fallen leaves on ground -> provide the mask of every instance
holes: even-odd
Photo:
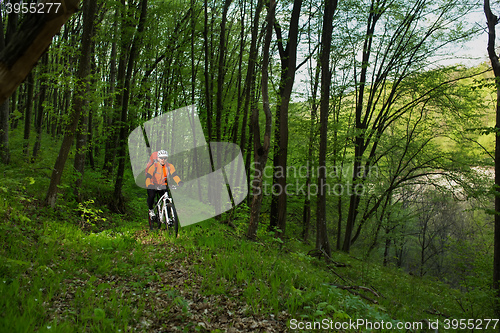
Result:
[[[64,292],[53,297],[49,304],[45,304],[49,314],[49,320],[55,319],[60,322],[68,321],[79,322],[89,317],[113,317],[119,321],[120,307],[126,306],[133,312],[127,317],[128,327],[131,331],[146,332],[209,332],[216,331],[232,333],[241,332],[287,332],[286,323],[290,316],[284,311],[276,315],[270,314],[254,314],[244,300],[243,290],[233,284],[228,286],[225,294],[205,295],[201,289],[202,277],[195,273],[194,265],[203,264],[189,255],[181,256],[183,249],[171,243],[160,243],[151,238],[138,235],[138,239],[144,248],[144,252],[150,265],[142,265],[142,269],[133,270],[128,274],[93,274],[86,269],[80,270],[80,276],[64,280]],[[126,254],[117,253],[117,260],[134,261],[134,251]]]

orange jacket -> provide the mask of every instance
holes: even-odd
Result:
[[[175,167],[171,164],[167,162],[162,166],[159,162],[155,162],[146,169],[146,186],[148,187],[151,185],[157,186],[160,185],[167,185],[167,177],[170,175],[177,184],[181,181],[175,170]]]

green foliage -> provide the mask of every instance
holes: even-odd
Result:
[[[487,279],[469,277],[461,292],[429,278],[410,277],[403,272],[334,252],[332,259],[347,265],[339,268],[328,266],[324,261],[307,255],[308,247],[293,238],[278,239],[270,232],[259,230],[257,243],[245,239],[249,209],[243,204],[232,213],[235,230],[212,220],[182,228],[180,238],[173,239],[161,233],[145,234],[146,222],[142,215],[145,204],[143,190],[134,189],[132,178],[127,176],[127,193],[135,193],[128,201],[131,213],[137,211],[136,221],[125,225],[120,216],[113,215],[94,198],[73,205],[69,201],[54,211],[40,206],[35,194],[42,178],[35,176],[7,177],[0,190],[8,195],[3,198],[1,209],[1,236],[0,296],[0,330],[5,331],[33,330],[64,332],[78,331],[85,327],[94,331],[126,331],[132,328],[144,329],[156,324],[148,318],[169,316],[173,313],[184,322],[186,331],[203,331],[202,327],[190,320],[197,311],[187,293],[197,289],[205,298],[228,296],[230,302],[244,302],[242,310],[248,316],[273,316],[283,321],[293,318],[341,321],[360,319],[376,321],[417,321],[423,318],[439,318],[441,314],[456,318],[474,318],[490,316],[491,293],[484,286]],[[183,276],[199,276],[195,281],[165,278],[171,264],[180,260],[185,264]],[[374,304],[340,287],[345,286],[369,286],[380,296],[365,294],[379,302]],[[99,224],[101,228],[82,228],[81,222]],[[485,261],[477,269],[486,272],[491,269]],[[153,301],[157,297],[164,301],[161,306]],[[96,182],[90,182],[95,190],[101,186]],[[111,220],[117,222],[108,228],[106,222]],[[1,171],[9,175],[9,168]]]
[[[82,229],[91,230],[95,231],[105,223],[107,219],[102,216],[103,210],[94,207],[94,200],[89,200],[82,203],[78,203],[78,208],[75,210],[80,214],[81,218],[80,225]]]
[[[383,14],[374,36],[373,61],[360,65],[358,57],[365,37],[368,2],[350,1],[339,3],[338,19],[347,24],[335,24],[333,61],[327,168],[340,168],[341,172],[328,174],[328,185],[342,184],[344,192],[327,196],[328,235],[342,234],[350,198],[346,190],[359,183],[370,188],[361,199],[356,227],[364,227],[351,254],[333,253],[330,265],[307,254],[312,247],[295,239],[301,234],[305,196],[296,191],[288,197],[286,237],[277,239],[274,232],[264,232],[268,222],[270,195],[265,196],[257,243],[245,239],[250,208],[244,203],[223,217],[237,227],[231,230],[212,220],[182,229],[180,239],[169,238],[163,233],[146,233],[145,190],[137,188],[127,165],[123,190],[127,210],[123,215],[112,214],[114,172],[109,175],[86,166],[83,185],[75,193],[75,175],[70,165],[75,152],[71,150],[55,210],[42,205],[60,142],[57,128],[68,122],[77,66],[68,66],[67,59],[79,58],[77,26],[68,23],[50,48],[50,74],[45,75],[52,98],[42,102],[53,138],[43,135],[42,149],[34,164],[28,164],[21,130],[10,131],[12,164],[0,167],[0,331],[82,331],[103,332],[148,331],[155,324],[151,317],[180,321],[185,332],[208,330],[192,319],[196,312],[196,299],[210,299],[210,313],[228,315],[216,301],[241,302],[244,315],[285,320],[292,317],[313,320],[328,318],[337,321],[352,319],[420,321],[425,318],[491,318],[493,295],[490,287],[492,230],[491,225],[491,203],[484,200],[490,180],[472,172],[470,166],[492,165],[494,118],[487,111],[496,85],[493,79],[447,81],[485,68],[452,67],[429,69],[428,57],[436,47],[468,35],[462,19],[454,28],[439,29],[456,20],[453,16],[464,8],[443,1],[444,15],[436,15],[438,7],[423,7],[415,13],[416,4],[394,1],[386,8],[374,8],[375,13]],[[213,90],[216,84],[220,3],[214,2],[207,15],[209,33],[208,54],[204,54],[204,11],[201,2],[150,0],[147,22],[132,78],[128,126],[132,128],[157,115],[197,100],[203,125],[210,120],[207,110],[218,92]],[[120,84],[111,85],[112,63],[128,52],[139,18],[135,2],[101,1],[96,33],[91,92],[87,97],[93,117],[94,150],[99,166],[104,162],[104,141],[115,134]],[[221,115],[223,141],[239,141],[232,133],[241,127],[242,84],[248,59],[249,32],[250,12],[233,2],[229,15],[224,70],[223,111]],[[442,210],[431,217],[429,226],[443,246],[439,264],[431,260],[421,267],[418,256],[422,233],[421,215],[426,211],[414,212],[415,204],[401,199],[407,190],[414,193],[419,171],[453,171],[445,181],[459,181],[474,201],[467,207],[445,200],[440,201],[427,194],[420,199]],[[312,111],[312,98],[303,103],[290,103],[288,166],[293,170],[317,166],[318,125]],[[365,65],[374,76],[366,80],[380,86],[366,86],[365,94],[372,97],[368,128],[354,128],[354,110],[358,102],[359,84],[352,79]],[[351,185],[355,136],[372,139],[362,160],[378,167],[374,176]],[[320,29],[319,8],[313,1],[307,9],[313,29]],[[21,102],[10,114],[13,125],[23,119],[25,107]],[[292,172],[287,182],[303,186],[306,176]],[[284,3],[279,20],[286,30],[289,1]],[[315,231],[315,195],[311,199],[311,236]],[[314,33],[305,26],[300,40],[315,40]],[[447,219],[456,223],[444,233],[436,233]],[[383,243],[389,244],[388,267],[378,265],[385,258]],[[377,137],[375,120],[386,121]],[[426,40],[418,40],[430,27],[435,27]],[[434,276],[408,276],[420,270]],[[273,82],[281,73],[272,69]],[[276,101],[276,92],[270,92],[273,105]],[[312,174],[311,183],[316,183],[317,174]],[[426,18],[426,24],[413,18]],[[19,101],[25,98],[21,88]]]

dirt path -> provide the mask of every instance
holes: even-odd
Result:
[[[117,310],[109,307],[126,307],[130,313],[129,326],[130,331],[147,332],[286,332],[287,313],[281,313],[277,315],[253,315],[244,301],[243,290],[235,286],[229,288],[230,292],[225,294],[205,295],[200,289],[202,285],[202,277],[196,273],[195,266],[203,263],[197,262],[190,256],[181,257],[182,249],[173,244],[159,244],[138,234],[138,239],[143,245],[143,254],[150,265],[143,265],[145,274],[93,274],[83,269],[81,273],[82,278],[68,279],[64,281],[66,288],[65,295],[56,295],[48,306],[51,319],[58,318],[59,323],[67,320],[78,321],[94,306],[102,308],[103,317],[109,312],[117,314]],[[132,264],[134,255],[133,250],[130,254],[117,253],[117,260],[129,260]],[[82,305],[82,297],[87,304]]]

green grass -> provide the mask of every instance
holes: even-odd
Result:
[[[23,168],[0,165],[0,174],[4,175],[0,190],[0,332],[86,332],[171,331],[177,328],[185,332],[221,332],[232,326],[245,331],[270,331],[266,323],[273,322],[275,331],[284,331],[292,319],[307,321],[333,320],[340,321],[364,319],[374,322],[386,322],[457,319],[481,319],[493,317],[491,293],[479,288],[465,294],[433,279],[410,276],[395,268],[385,267],[341,253],[334,253],[332,259],[341,265],[334,265],[306,254],[312,247],[292,238],[281,241],[261,230],[255,243],[245,239],[248,211],[241,205],[235,215],[235,229],[211,220],[182,228],[177,239],[163,232],[148,233],[145,211],[145,192],[134,184],[130,173],[124,189],[128,210],[126,215],[112,214],[106,206],[112,192],[109,184],[95,170],[86,172],[86,183],[81,206],[77,203],[68,184],[71,175],[66,173],[57,207],[51,210],[41,204],[48,181],[49,158]],[[349,286],[371,289],[351,289],[353,293],[343,289]],[[249,317],[260,326],[253,329]]]
[[[256,315],[287,320],[293,318],[309,321],[328,319],[335,320],[362,319],[374,321],[419,321],[423,319],[442,318],[441,313],[454,318],[466,318],[469,314],[461,310],[457,300],[466,296],[436,281],[409,276],[402,272],[361,261],[340,253],[335,253],[333,259],[348,266],[328,268],[323,261],[306,255],[307,247],[292,238],[283,244],[266,233],[259,234],[259,242],[250,242],[243,237],[245,224],[235,231],[212,220],[181,229],[181,236],[176,240],[164,233],[149,233],[145,231],[145,221],[122,224],[98,233],[82,231],[77,212],[58,212],[63,220],[54,219],[55,214],[39,208],[31,198],[32,204],[11,209],[8,221],[3,214],[0,295],[0,331],[29,332],[34,330],[56,332],[89,331],[96,332],[125,332],[133,327],[138,328],[150,315],[162,316],[174,307],[188,318],[189,307],[179,290],[195,288],[206,298],[215,295],[230,295],[234,300],[244,302],[244,315]],[[167,284],[161,275],[172,262],[179,262],[199,278],[183,285]],[[366,286],[377,292],[379,296],[363,293],[379,303],[373,304],[335,285]],[[147,292],[156,293],[168,302],[151,311]],[[492,316],[486,308],[480,316]]]

